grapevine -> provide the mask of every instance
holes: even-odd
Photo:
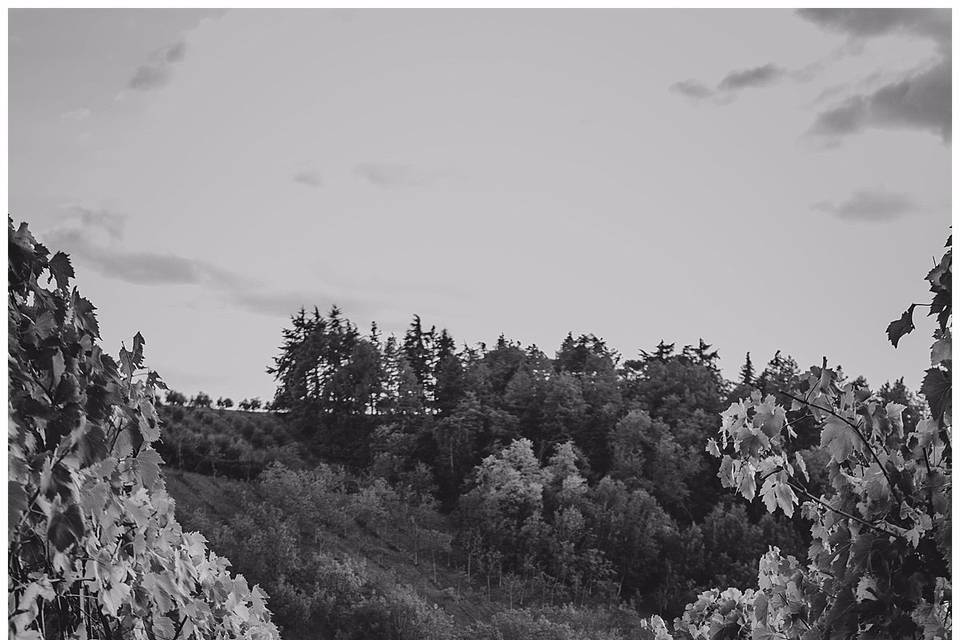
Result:
[[[8,487],[8,572],[9,634],[16,639],[80,638],[174,640],[192,638],[279,638],[262,590],[229,573],[229,562],[208,549],[202,534],[183,532],[174,515],[174,501],[167,495],[161,471],[162,459],[153,447],[161,435],[155,405],[158,392],[165,387],[157,374],[144,368],[144,337],[136,333],[129,350],[123,345],[117,361],[102,351],[94,306],[70,285],[74,272],[68,256],[62,252],[52,254],[33,237],[24,222],[16,230],[8,218],[8,366],[9,370]]]

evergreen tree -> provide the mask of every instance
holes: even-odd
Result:
[[[433,347],[435,327],[431,327],[429,331],[424,331],[420,316],[414,314],[414,318],[404,337],[403,351],[412,372],[428,397],[433,388]]]
[[[754,368],[750,356],[750,352],[747,351],[744,363],[740,370],[740,382],[744,385],[748,385],[753,381],[754,375]]]

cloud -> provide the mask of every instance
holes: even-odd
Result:
[[[908,35],[928,39],[937,44],[937,56],[935,60],[891,79],[877,88],[856,92],[818,113],[810,130],[810,134],[837,139],[869,129],[912,129],[930,132],[938,136],[947,144],[952,138],[952,110],[951,15],[950,9],[904,9],[878,8],[874,9],[807,9],[798,11],[800,16],[824,29],[844,34],[856,40],[893,34]]]
[[[733,71],[725,75],[714,89],[699,81],[690,79],[674,83],[670,87],[670,91],[677,93],[697,102],[709,99],[718,104],[726,104],[733,100],[738,92],[747,89],[759,88],[773,84],[790,75],[788,71],[772,63],[742,70]]]
[[[247,280],[204,261],[170,254],[126,250],[118,243],[123,240],[127,216],[105,209],[91,208],[76,204],[65,206],[66,213],[62,223],[55,228],[43,234],[51,250],[61,249],[104,276],[136,284],[211,284],[221,287],[231,287],[246,284]]]
[[[104,276],[135,284],[155,285],[210,284],[221,287],[243,286],[248,281],[238,276],[204,261],[171,254],[131,251],[93,241],[85,229],[61,228],[46,233],[45,237],[52,247],[61,247],[71,255]]]
[[[317,171],[306,170],[295,173],[292,179],[296,183],[301,184],[309,187],[318,188],[324,184],[321,176]]]
[[[744,70],[729,73],[719,82],[718,89],[722,91],[734,91],[746,88],[756,88],[770,85],[782,79],[786,74],[786,70],[776,65],[768,63],[764,65]]]
[[[426,177],[418,173],[409,166],[400,164],[373,162],[364,162],[355,166],[354,173],[366,182],[382,188],[407,187],[421,185],[426,182]]]
[[[840,103],[818,114],[810,131],[815,135],[838,137],[854,134],[869,128],[888,129],[916,129],[928,131],[941,137],[944,142],[949,142],[952,134],[951,67],[949,60],[944,60],[883,86],[869,93],[851,96]]]
[[[948,47],[951,39],[951,9],[861,8],[816,8],[797,10],[798,15],[824,29],[841,33],[860,38],[865,38],[896,34],[909,34],[930,38]]]
[[[684,81],[676,82],[670,86],[670,91],[677,93],[698,101],[709,97],[715,94],[713,90],[696,80],[689,79]]]
[[[833,215],[839,218],[853,221],[872,222],[887,222],[921,210],[914,200],[905,194],[876,189],[877,190],[861,190],[854,193],[844,201],[838,202],[821,201],[813,205],[813,209]]]
[[[147,91],[159,88],[166,85],[172,77],[173,67],[184,59],[187,46],[183,40],[156,52],[151,56],[151,60],[138,68],[128,83],[128,88],[134,90]]]
[[[125,216],[104,210],[87,209],[73,204],[63,225],[41,234],[47,247],[53,251],[64,250],[73,259],[105,277],[137,285],[191,285],[204,287],[221,300],[234,307],[256,313],[276,317],[287,317],[302,307],[327,307],[334,303],[349,305],[352,310],[363,308],[365,303],[358,298],[329,291],[311,290],[278,290],[259,281],[217,266],[205,260],[166,253],[126,250],[118,242],[123,239],[123,224]]]
[[[94,209],[80,205],[72,204],[66,206],[68,219],[74,221],[82,227],[85,233],[96,231],[103,232],[113,239],[118,240],[122,238],[126,222],[126,215],[100,208]]]

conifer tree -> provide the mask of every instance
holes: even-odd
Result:
[[[744,363],[740,370],[740,378],[741,384],[748,385],[753,381],[754,375],[754,367],[751,360],[750,352],[747,352]]]

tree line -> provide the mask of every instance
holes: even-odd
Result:
[[[670,612],[721,577],[744,588],[756,578],[755,561],[770,543],[795,552],[809,541],[809,531],[786,518],[767,514],[760,505],[735,505],[717,477],[718,464],[704,446],[719,431],[723,408],[754,393],[790,394],[802,374],[794,358],[778,353],[758,371],[748,353],[736,380],[725,379],[718,367],[719,353],[703,340],[681,347],[663,342],[631,359],[624,359],[595,334],[567,335],[551,358],[536,345],[525,345],[501,335],[494,344],[458,345],[446,329],[427,328],[417,315],[401,337],[382,335],[375,324],[364,333],[335,306],[328,312],[299,310],[283,333],[279,353],[268,370],[279,384],[272,404],[317,457],[400,485],[415,477],[456,525],[455,543],[469,572],[481,565],[486,575],[510,575],[522,581],[547,576],[559,601],[634,600],[649,608]],[[824,486],[826,475],[815,416],[803,406],[790,413],[798,444],[812,471],[812,486]],[[878,396],[910,407],[904,419],[915,423],[923,408],[901,380],[879,387]],[[858,377],[847,382],[869,395],[868,382]]]

